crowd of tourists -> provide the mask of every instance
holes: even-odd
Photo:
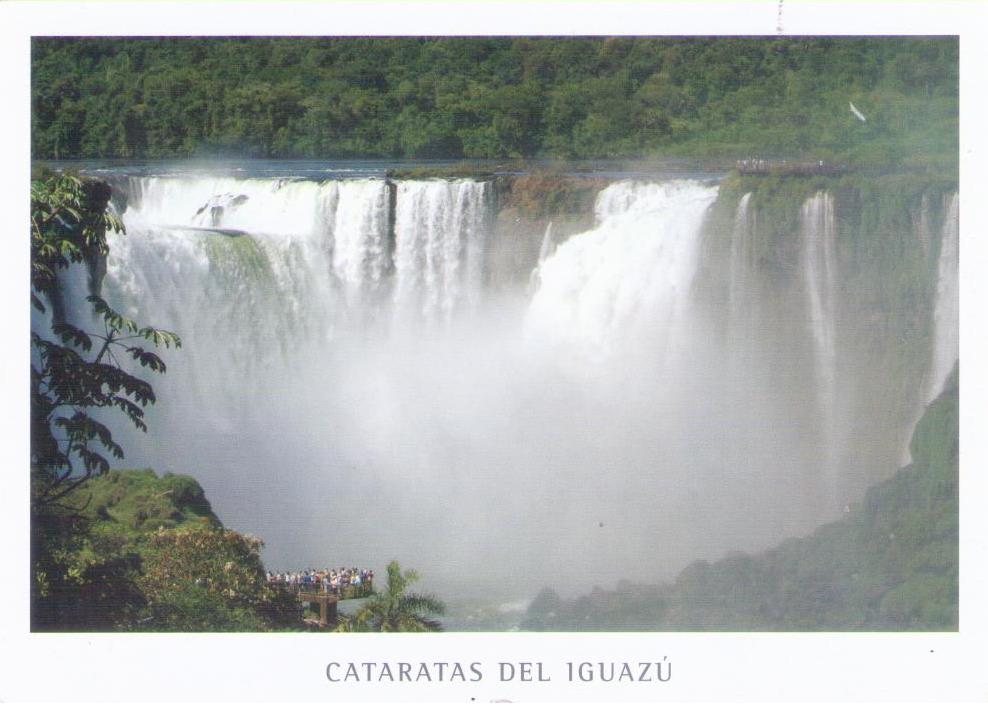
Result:
[[[736,163],[736,170],[743,175],[763,175],[772,173],[784,175],[801,175],[805,176],[818,175],[836,175],[847,171],[848,165],[822,161],[824,160],[808,161],[769,160],[758,158],[739,159]]]
[[[373,571],[369,569],[362,569],[341,567],[337,569],[308,569],[303,571],[285,572],[267,572],[267,580],[270,584],[314,590],[322,590],[326,592],[340,594],[348,587],[352,587],[356,590],[363,588],[369,591],[372,585],[373,577]]]

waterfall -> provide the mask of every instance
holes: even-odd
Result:
[[[959,196],[954,193],[947,204],[940,239],[940,252],[938,260],[936,300],[933,319],[934,339],[932,361],[925,398],[926,405],[939,395],[958,358],[959,350],[959,296],[958,283],[959,261]]]
[[[229,177],[130,177],[124,185],[126,205],[125,211],[131,227],[144,226],[202,228],[290,236],[325,231],[335,195],[335,182],[321,182],[293,179],[240,179]]]
[[[344,314],[344,307],[359,318],[370,298],[393,289],[395,307],[405,312],[413,308],[427,319],[449,320],[456,308],[477,303],[482,282],[484,249],[489,220],[489,184],[467,180],[406,182],[398,183],[394,219],[394,249],[392,254],[388,185],[381,178],[316,181],[285,179],[134,177],[116,185],[123,193],[123,218],[128,230],[137,236],[115,242],[109,288],[129,291],[120,298],[131,305],[153,296],[158,287],[202,292],[216,285],[205,280],[194,286],[190,279],[235,266],[265,277],[265,296],[281,300],[277,314],[328,332]],[[138,263],[144,256],[170,264],[175,272],[168,282],[135,281],[152,269]],[[272,309],[254,300],[249,307],[240,296],[246,310]],[[241,278],[230,286],[247,287],[250,280]]]
[[[731,237],[728,303],[729,339],[730,345],[736,348],[741,344],[741,339],[748,335],[753,318],[753,292],[755,269],[754,232],[753,221],[754,215],[750,209],[751,191],[741,197],[736,208]]]
[[[547,225],[540,247],[538,259],[538,263],[541,265],[552,253],[555,247],[552,234],[552,220]]]
[[[485,182],[459,180],[455,181],[403,181],[398,184],[395,223],[396,250],[395,255],[395,302],[401,312],[415,311],[427,321],[449,321],[458,307],[475,304],[479,298],[485,242],[489,219],[489,185]]]
[[[530,274],[528,289],[529,293],[536,291],[540,283],[540,271],[542,264],[555,250],[555,244],[552,237],[552,221],[549,221],[543,236],[539,251],[537,264]]]
[[[230,235],[247,234],[264,242],[266,247],[284,252],[293,248],[310,251],[332,252],[332,272],[354,292],[379,287],[389,265],[387,248],[388,226],[388,199],[386,183],[378,178],[320,182],[284,179],[180,178],[145,177],[128,179],[124,223],[131,229],[205,230]]]
[[[824,410],[832,409],[832,396],[836,373],[835,325],[836,307],[836,267],[834,245],[836,231],[832,196],[824,192],[819,192],[803,205],[800,215],[801,230],[803,243],[802,256],[802,265],[807,297],[809,323],[813,341],[821,403]]]
[[[836,229],[833,197],[827,192],[818,192],[804,203],[800,212],[800,227],[802,243],[802,270],[806,295],[808,322],[813,345],[814,372],[823,444],[827,454],[827,473],[832,476],[836,472],[837,446],[837,370],[836,349],[837,273],[835,246]]]
[[[358,304],[363,295],[375,292],[383,286],[385,277],[390,267],[390,255],[388,251],[388,190],[385,181],[368,179],[333,182],[337,192],[337,205],[332,229],[333,241],[333,271],[347,286],[350,299],[357,299],[351,303]]]
[[[189,397],[202,403],[206,381],[213,381],[227,404],[237,405],[239,380],[264,376],[311,355],[329,340],[339,341],[344,329],[364,330],[393,296],[399,322],[415,307],[427,318],[447,322],[458,307],[476,303],[480,290],[489,204],[489,185],[471,181],[402,182],[397,189],[393,247],[388,183],[381,179],[308,180],[183,177],[133,177],[115,184],[127,236],[112,236],[104,287],[108,299],[129,316],[180,332],[195,355],[173,356],[177,380],[186,380]]]
[[[940,231],[935,300],[932,315],[932,343],[929,355],[929,365],[925,375],[920,399],[903,440],[899,463],[903,468],[912,462],[910,443],[912,433],[927,407],[941,392],[958,358],[959,348],[959,297],[958,285],[959,263],[958,257],[959,221],[959,203],[958,194],[953,194],[945,203],[944,215]],[[926,250],[929,246],[927,240],[930,234],[929,197],[924,195],[918,222],[915,227]]]
[[[115,180],[114,200],[128,234],[111,236],[103,293],[124,315],[180,334],[184,348],[163,352],[169,374],[151,380],[160,401],[149,413],[147,436],[114,429],[131,465],[193,474],[201,480],[225,524],[266,538],[268,564],[287,567],[342,562],[381,567],[394,557],[417,568],[447,594],[470,582],[515,598],[544,583],[579,585],[666,577],[690,561],[732,549],[757,550],[833,519],[833,503],[820,498],[821,476],[838,471],[836,408],[855,381],[836,365],[848,338],[838,336],[834,200],[822,192],[804,203],[792,245],[801,247],[795,281],[765,272],[757,257],[756,204],[751,193],[740,197],[725,233],[713,233],[717,184],[693,180],[615,181],[596,195],[593,226],[556,244],[561,221],[532,233],[493,219],[493,184],[469,180],[281,179],[158,176]],[[496,290],[485,281],[493,238],[525,244],[532,284]],[[956,301],[956,270],[941,264],[940,302]],[[952,206],[954,232],[945,223],[941,259],[956,257],[956,207]],[[950,334],[949,308],[935,319]]]
[[[929,253],[931,245],[933,228],[931,223],[930,194],[923,194],[920,200],[919,208],[912,214],[912,223],[913,231],[924,255]]]
[[[571,237],[540,265],[540,284],[528,309],[527,325],[535,334],[565,344],[575,344],[603,352],[645,330],[659,333],[667,348],[675,344],[676,333],[685,323],[691,287],[699,256],[699,235],[706,212],[716,197],[718,187],[687,180],[655,184],[630,181],[614,183],[600,192],[595,205],[596,228]]]

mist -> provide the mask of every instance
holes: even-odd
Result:
[[[710,227],[719,188],[715,181],[616,182],[599,194],[593,228],[542,248],[542,259],[511,275],[517,286],[494,289],[486,253],[491,246],[493,197],[488,183],[467,180],[399,182],[392,198],[383,180],[306,181],[186,177],[127,178],[113,183],[128,235],[113,237],[102,291],[125,314],[182,336],[182,350],[165,352],[168,374],[153,381],[159,400],[149,414],[149,434],[115,430],[127,453],[125,466],[192,474],[200,481],[224,525],[265,539],[264,561],[270,570],[347,565],[382,569],[391,558],[420,571],[424,585],[446,598],[531,598],[544,584],[567,596],[621,580],[668,580],[692,560],[761,549],[835,519],[873,481],[892,472],[908,429],[896,427],[856,436],[867,407],[855,394],[858,379],[883,374],[850,346],[839,316],[840,278],[834,247],[833,204],[825,194],[812,198],[801,211],[799,268],[791,283],[769,285],[748,252],[752,221],[743,197],[727,233]]]

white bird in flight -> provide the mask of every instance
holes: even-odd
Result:
[[[866,117],[856,108],[852,102],[849,102],[850,110],[857,118],[863,122],[866,122]]]

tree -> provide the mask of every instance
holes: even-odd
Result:
[[[137,583],[147,601],[149,614],[140,627],[154,630],[187,631],[254,631],[297,624],[299,620],[298,604],[292,597],[271,587],[266,580],[259,552],[264,543],[255,537],[205,524],[197,525],[193,523],[177,528],[162,528],[148,535],[144,543],[142,570]]]
[[[123,228],[107,208],[111,189],[104,183],[59,173],[32,181],[31,302],[37,314],[32,326],[31,415],[32,627],[38,629],[256,630],[298,624],[297,602],[268,586],[260,559],[261,540],[221,528],[197,484],[189,478],[156,478],[152,472],[109,473],[108,457],[123,458],[123,450],[114,440],[108,425],[93,415],[122,414],[137,428],[145,431],[144,408],[156,400],[150,384],[127,371],[124,364],[163,374],[166,365],[148,346],[180,347],[182,341],[174,333],[140,325],[114,311],[97,293],[100,285],[94,276],[107,252],[106,231]],[[91,277],[88,304],[101,331],[86,331],[80,321],[69,322],[60,275],[71,266],[88,266]],[[138,507],[126,528],[109,516],[106,498]],[[144,520],[167,518],[154,532],[144,527]],[[174,528],[186,513],[201,520]],[[151,498],[169,497],[152,503],[141,493],[151,488]],[[113,492],[99,485],[105,479]]]
[[[98,408],[121,411],[137,429],[146,430],[144,408],[156,400],[151,385],[124,370],[121,359],[129,359],[154,372],[165,373],[165,362],[141,343],[146,340],[154,346],[181,347],[181,341],[175,333],[139,325],[116,312],[94,292],[87,298],[103,332],[88,332],[66,320],[58,273],[74,264],[94,265],[107,254],[106,229],[123,230],[120,221],[106,210],[111,191],[106,184],[61,174],[32,182],[31,227],[32,305],[39,314],[50,314],[50,331],[55,340],[32,330],[31,405],[32,421],[31,438],[32,506],[36,512],[55,505],[87,479],[110,469],[104,452],[121,459],[124,451],[114,440],[109,429],[89,412]]]
[[[431,616],[445,614],[445,605],[431,594],[407,593],[408,586],[420,578],[414,570],[402,572],[397,561],[391,561],[387,568],[388,577],[387,586],[383,593],[375,591],[365,604],[351,617],[341,616],[341,622],[337,629],[341,631],[406,632],[434,632],[443,630],[440,621]]]
[[[132,556],[82,556],[89,541],[89,521],[80,514],[82,507],[69,496],[90,478],[110,469],[105,453],[121,459],[124,453],[107,426],[92,415],[96,410],[119,411],[136,427],[145,431],[144,408],[156,400],[151,385],[124,370],[120,358],[131,360],[154,372],[165,372],[165,363],[141,343],[180,347],[180,339],[173,333],[139,325],[117,313],[94,292],[99,288],[93,281],[88,301],[103,331],[90,333],[67,321],[59,273],[73,266],[89,265],[91,273],[107,252],[106,229],[123,229],[120,221],[106,211],[111,189],[104,183],[58,173],[33,181],[31,204],[31,303],[37,315],[31,331],[31,447],[30,451],[32,555],[32,622],[34,626],[108,627],[125,623],[143,601],[132,583],[137,568]]]

